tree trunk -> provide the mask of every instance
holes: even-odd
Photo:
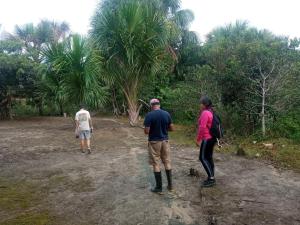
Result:
[[[139,114],[142,107],[143,106],[138,104],[137,95],[136,89],[131,88],[127,88],[128,91],[124,90],[124,94],[126,98],[128,106],[127,113],[128,111],[129,118],[129,122],[131,126],[137,126],[138,124],[139,118]]]
[[[8,95],[7,100],[7,111],[8,117],[11,121],[13,119],[12,110],[12,99],[11,95]]]
[[[112,93],[112,97],[113,111],[114,115],[118,117],[120,113],[120,109],[119,109],[116,95],[116,91],[115,88],[113,88]]]
[[[38,110],[39,116],[43,116],[44,115],[43,106],[43,98],[37,98],[35,103]]]
[[[63,104],[61,103],[60,102],[59,107],[60,114],[62,117],[64,112],[63,111]]]
[[[262,119],[262,134],[264,138],[266,133],[266,129],[265,116],[266,118],[265,111],[265,104],[266,98],[265,100],[266,96],[266,80],[267,79],[263,78],[262,91],[262,109],[261,113]]]
[[[8,86],[7,88],[6,103],[6,114],[7,114],[6,116],[11,120],[13,119],[12,110],[12,92],[11,87]]]
[[[42,103],[39,103],[38,106],[39,116],[43,116],[43,108]]]
[[[0,119],[7,119],[8,117],[8,101],[7,97],[3,99],[0,103]]]
[[[142,107],[142,105],[138,105],[137,101],[131,101],[129,102],[128,100],[128,109],[129,121],[131,126],[137,126],[138,124],[139,118],[139,114]]]
[[[123,100],[122,106],[123,110],[122,115],[125,116],[127,115],[127,112],[125,103]]]

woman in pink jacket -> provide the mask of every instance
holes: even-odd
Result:
[[[214,175],[213,149],[215,144],[216,144],[216,138],[213,138],[211,134],[210,133],[210,129],[212,125],[213,117],[212,101],[208,98],[208,97],[204,96],[200,99],[200,111],[201,109],[200,115],[198,121],[198,133],[196,139],[196,145],[200,148],[199,159],[201,162],[208,176],[207,180],[203,181],[202,187],[210,187],[215,185],[216,183]]]

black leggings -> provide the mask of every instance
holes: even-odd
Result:
[[[212,177],[214,177],[214,168],[213,153],[213,149],[216,142],[216,140],[212,138],[212,139],[207,140],[203,140],[200,148],[199,159],[201,162],[209,178]]]

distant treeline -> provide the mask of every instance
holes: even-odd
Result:
[[[264,137],[283,137],[300,140],[300,67],[299,40],[275,35],[269,31],[255,28],[242,21],[215,29],[208,34],[205,41],[201,42],[195,33],[188,29],[194,18],[192,11],[180,9],[179,1],[135,0],[104,0],[98,7],[91,23],[92,28],[87,38],[72,33],[67,23],[60,23],[44,20],[37,25],[29,24],[17,26],[13,34],[3,33],[0,42],[0,118],[11,118],[16,115],[58,115],[66,112],[73,113],[80,103],[86,104],[90,109],[119,115],[127,114],[132,125],[136,124],[140,115],[148,110],[143,102],[155,97],[160,99],[164,108],[171,112],[176,123],[194,124],[199,113],[199,99],[201,95],[209,95],[213,100],[215,109],[221,115],[227,134],[244,135],[254,134]]]

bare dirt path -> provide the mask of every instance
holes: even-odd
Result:
[[[196,149],[172,145],[172,153],[174,172],[174,182],[176,186],[176,192],[172,194],[165,191],[163,195],[156,195],[149,192],[150,185],[154,182],[151,170],[147,163],[146,139],[140,128],[132,128],[124,123],[111,119],[95,119],[95,130],[92,143],[94,152],[90,155],[82,154],[78,149],[78,144],[75,138],[71,120],[60,118],[37,118],[18,121],[0,122],[0,224],[21,224],[88,225],[92,224],[107,225],[181,225],[185,224],[252,225],[268,224],[273,225],[295,225],[300,224],[300,175],[290,171],[280,171],[265,163],[246,159],[226,154],[216,154],[216,173],[218,185],[210,189],[201,189],[198,181],[205,178],[203,170],[196,158],[198,153]],[[188,172],[191,167],[201,170],[200,178],[189,177]]]

